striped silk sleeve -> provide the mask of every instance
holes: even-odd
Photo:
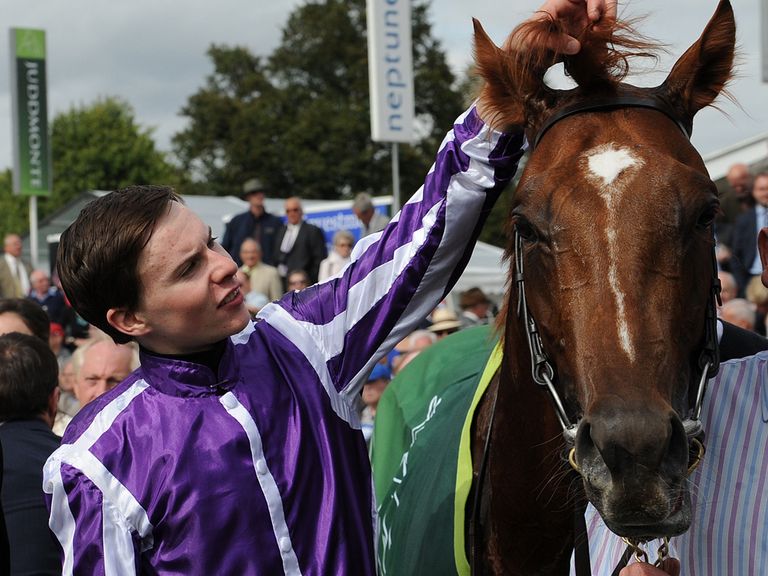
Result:
[[[140,541],[117,506],[104,496],[104,490],[80,469],[59,459],[54,454],[46,465],[43,487],[47,498],[50,511],[49,527],[58,540],[62,555],[62,576],[77,574],[102,575],[113,574],[137,574],[137,562],[140,552]],[[93,463],[85,463],[85,469]]]
[[[503,134],[489,130],[473,107],[459,117],[441,144],[434,164],[427,174],[424,184],[382,231],[361,239],[354,248],[351,262],[340,274],[305,290],[287,294],[281,301],[265,308],[260,316],[290,338],[300,329],[317,349],[312,351],[316,370],[327,373],[337,393],[351,403],[360,390],[374,364],[428,315],[455,283],[466,265],[482,226],[498,195],[511,179],[524,150],[523,133]]]

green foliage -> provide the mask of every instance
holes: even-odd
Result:
[[[28,229],[29,225],[28,207],[29,201],[28,197],[14,196],[12,190],[12,173],[9,168],[4,171],[0,172],[0,237],[4,237],[7,233],[23,233]]]
[[[296,194],[309,198],[337,198],[349,192],[369,190],[375,193],[391,193],[390,145],[370,141],[367,47],[364,0],[311,0],[295,9],[285,26],[281,44],[265,61],[241,47],[212,46],[208,53],[215,69],[202,88],[189,98],[181,113],[190,120],[188,128],[174,136],[174,148],[183,166],[191,172],[194,179],[207,181],[209,194],[238,194],[243,181],[256,175],[268,184],[271,195],[281,197]],[[439,43],[431,37],[431,27],[427,19],[428,2],[416,0],[413,7],[413,31],[416,111],[420,126],[424,127],[425,137],[415,146],[400,146],[401,185],[405,195],[417,189],[447,128],[462,109],[461,95],[453,89],[454,79]]]
[[[178,183],[179,178],[174,169],[156,149],[150,129],[140,127],[136,122],[131,106],[117,98],[103,98],[91,105],[74,108],[55,117],[52,126],[52,141],[54,196],[46,201],[46,212],[50,212],[87,190],[111,190],[132,184],[165,183]]]

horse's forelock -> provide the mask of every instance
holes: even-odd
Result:
[[[625,79],[630,69],[630,61],[637,58],[649,58],[657,62],[659,51],[664,48],[661,44],[643,36],[636,31],[635,26],[642,18],[624,21],[618,20],[610,26],[590,26],[578,37],[583,47],[578,54],[566,57],[564,62],[566,71],[579,86],[586,87],[598,84],[616,85]]]
[[[562,59],[567,72],[580,87],[588,88],[598,85],[618,85],[628,74],[630,60],[637,58],[651,58],[655,60],[662,45],[639,34],[634,27],[640,19],[614,22],[587,27],[578,37],[582,47],[578,54],[563,58],[551,50],[549,42],[553,34],[566,34],[562,23],[548,16],[537,20],[526,21],[514,29],[500,50],[493,44],[476,20],[475,57],[479,73],[486,80],[482,95],[492,112],[502,120],[498,124],[511,124],[510,120],[524,121],[519,117],[510,117],[510,100],[515,101],[520,107],[546,89],[543,79],[547,70]],[[521,111],[512,116],[520,116]]]

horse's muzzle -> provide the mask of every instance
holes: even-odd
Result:
[[[601,409],[593,410],[581,421],[577,435],[574,459],[583,478],[586,495],[600,513],[609,528],[618,535],[640,540],[680,534],[689,528],[691,517],[691,506],[687,480],[689,456],[688,440],[680,420],[674,412],[645,409],[623,411],[604,405]]]

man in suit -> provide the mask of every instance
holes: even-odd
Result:
[[[11,233],[6,235],[4,241],[4,253],[3,258],[0,258],[0,297],[5,298],[20,298],[25,297],[29,294],[31,286],[30,287],[29,275],[32,269],[30,265],[24,262],[21,257],[23,245],[19,235]]]
[[[744,296],[747,285],[752,276],[759,276],[762,272],[762,266],[757,248],[757,238],[759,230],[768,224],[768,172],[763,172],[755,175],[752,193],[756,205],[738,217],[733,231],[732,244],[731,270],[737,282],[739,290],[739,296]]]
[[[281,227],[276,237],[275,248],[275,259],[280,275],[285,279],[289,271],[298,270],[304,270],[309,277],[310,285],[317,282],[320,263],[327,257],[327,251],[324,233],[321,229],[303,220],[303,211],[300,199],[296,197],[291,197],[285,200],[285,210],[287,223]]]
[[[748,165],[743,163],[736,163],[730,166],[726,174],[727,187],[720,198],[721,209],[716,219],[716,232],[719,245],[731,248],[733,239],[733,232],[737,218],[755,206],[755,201],[751,193],[753,178]]]
[[[257,241],[262,248],[265,264],[274,265],[272,258],[276,248],[275,243],[276,234],[282,225],[281,218],[266,211],[264,206],[265,188],[261,181],[254,178],[244,183],[242,198],[249,202],[250,207],[248,211],[237,215],[227,224],[221,244],[239,266],[243,264],[240,255],[240,249],[244,240],[251,238]]]
[[[11,574],[61,575],[62,570],[57,546],[49,531],[47,509],[41,488],[45,461],[59,447],[60,439],[51,430],[56,412],[59,394],[57,361],[46,342],[35,336],[15,332],[0,336],[0,441],[4,454],[2,491],[0,497],[5,514],[9,542]]]

